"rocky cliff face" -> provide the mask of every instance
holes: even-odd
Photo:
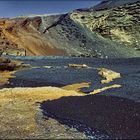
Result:
[[[74,56],[97,57],[101,58],[114,57],[139,57],[140,55],[140,18],[140,2],[127,3],[107,8],[97,8],[82,9],[76,10],[70,13],[57,15],[41,15],[35,16],[21,17],[6,19],[0,19],[0,46],[1,52],[4,52],[4,54],[21,55],[65,55]]]
[[[127,4],[117,7],[106,10],[100,10],[96,11],[96,12],[91,9],[88,11],[82,11],[84,12],[79,11],[73,12],[71,15],[72,19],[80,24],[84,27],[85,26],[86,27],[92,32],[96,33],[104,38],[110,39],[112,41],[116,42],[125,46],[125,47],[132,48],[139,50],[140,48],[139,43],[140,45],[140,2],[135,2],[137,3],[133,3]]]

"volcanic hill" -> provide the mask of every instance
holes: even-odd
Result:
[[[66,14],[48,15],[37,15],[23,16],[12,18],[0,18],[0,49],[1,53],[10,55],[35,56],[47,55],[68,56],[75,56],[90,57],[105,58],[112,57],[110,58],[123,57],[140,57],[140,0],[116,1],[109,0],[105,0],[98,5],[94,7],[83,9],[78,9]]]

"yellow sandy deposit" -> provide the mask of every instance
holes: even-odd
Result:
[[[96,89],[92,92],[89,94],[95,94],[100,93],[106,90],[116,88],[120,88],[121,86],[122,85],[115,84],[110,86],[109,86],[101,88],[102,89]]]
[[[35,118],[37,113],[39,109],[36,103],[37,102],[41,102],[47,100],[52,100],[57,99],[61,97],[68,96],[82,96],[82,94],[80,94],[75,91],[69,91],[58,88],[52,87],[41,87],[37,88],[18,88],[4,89],[0,90],[0,113],[1,111],[0,118],[0,138],[21,138],[30,137],[35,134],[41,133],[40,130],[37,125]]]
[[[97,73],[100,75],[105,79],[103,80],[101,80],[101,82],[102,84],[109,83],[114,80],[114,79],[119,78],[121,77],[120,73],[114,71],[104,68],[98,68],[99,72]]]
[[[85,83],[87,82],[83,82],[81,83],[77,83],[69,85],[65,85],[67,86],[62,87],[62,89],[69,90],[73,90],[78,92],[81,88],[85,87],[89,87],[91,83],[92,82]]]
[[[14,78],[15,76],[12,75],[17,71],[0,71],[0,86],[7,84],[8,84],[10,78]]]

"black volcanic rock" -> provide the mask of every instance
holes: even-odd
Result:
[[[65,124],[65,122],[61,121],[65,119],[64,118],[68,120],[72,120],[85,124],[91,128],[93,131],[95,127],[96,129],[105,132],[114,139],[139,139],[140,137],[140,129],[139,131],[140,123],[140,104],[128,99],[110,96],[90,95],[82,97],[73,97],[75,96],[67,97],[63,97],[59,99],[51,101],[44,101],[41,105],[41,109],[51,115],[60,122]]]

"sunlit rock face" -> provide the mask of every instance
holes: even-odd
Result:
[[[137,50],[140,49],[139,47],[140,41],[140,34],[139,36],[140,28],[140,2],[136,2],[138,3],[133,3],[127,4],[109,9],[105,10],[92,11],[92,9],[91,9],[88,11],[77,11],[71,14],[72,19],[76,21],[83,26],[86,26],[91,32],[95,32],[96,33],[100,36],[104,38],[106,38],[112,41],[114,41],[127,47],[131,47]]]
[[[93,57],[101,58],[116,57],[140,57],[140,34],[139,36],[140,28],[140,1],[134,1],[130,0],[128,1],[119,2],[113,1],[105,1],[98,5],[97,6],[85,9],[79,9],[69,13],[64,14],[52,15],[37,15],[23,16],[15,18],[0,19],[0,51],[4,54],[22,56],[27,56],[36,55],[34,56],[44,55],[72,56]]]

